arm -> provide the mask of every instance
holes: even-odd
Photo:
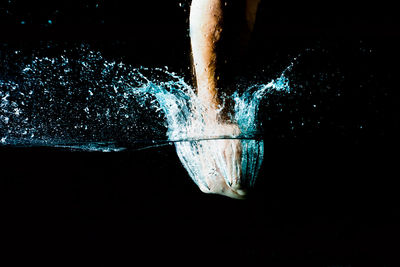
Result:
[[[216,110],[221,103],[220,94],[218,86],[220,77],[216,67],[224,60],[218,52],[221,44],[221,37],[224,37],[226,27],[238,27],[232,31],[237,33],[240,37],[232,40],[239,40],[240,44],[237,45],[241,48],[245,48],[249,40],[250,34],[253,29],[258,5],[261,0],[249,0],[243,1],[243,11],[236,20],[243,21],[242,25],[229,25],[230,22],[224,21],[225,9],[225,1],[221,0],[193,0],[190,12],[190,32],[194,72],[196,79],[197,94],[204,104],[211,110]],[[224,45],[234,46],[236,44],[226,43],[226,40]],[[228,5],[231,2],[227,1]]]
[[[217,57],[216,49],[221,37],[223,26],[222,27],[223,17],[222,0],[193,0],[192,3],[190,13],[190,33],[194,70],[196,78],[197,93],[199,97],[203,102],[209,104],[210,109],[216,109],[220,103],[220,102],[217,96],[217,79],[216,75]]]
[[[221,98],[222,89],[226,95],[230,93],[224,84],[229,84],[227,75],[233,75],[228,68],[225,60],[231,59],[232,54],[240,57],[242,48],[246,45],[255,21],[255,14],[259,0],[192,0],[190,15],[190,32],[194,70],[198,97],[206,108],[205,114],[201,114],[204,119],[204,126],[206,131],[205,138],[209,130],[211,137],[217,137],[216,140],[201,140],[188,146],[183,143],[176,145],[178,154],[192,178],[203,192],[220,194],[234,198],[242,199],[246,196],[245,180],[242,176],[242,150],[247,148],[242,148],[242,141],[238,139],[218,139],[220,136],[236,137],[240,135],[239,126],[228,118],[223,118],[218,112],[219,107],[222,103]],[[225,105],[224,109],[230,109],[229,105]]]

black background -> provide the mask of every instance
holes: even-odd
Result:
[[[395,260],[398,253],[399,219],[397,176],[399,115],[397,85],[400,31],[395,9],[389,6],[351,6],[338,4],[309,5],[286,3],[268,3],[264,2],[260,10],[246,73],[264,73],[264,78],[275,78],[297,54],[305,54],[293,75],[294,82],[312,78],[313,73],[341,73],[344,78],[331,80],[329,91],[314,89],[312,97],[294,96],[278,100],[287,105],[283,113],[272,113],[265,136],[265,159],[256,188],[248,200],[239,201],[201,193],[192,182],[179,162],[173,147],[116,153],[83,153],[44,148],[23,148],[1,147],[1,221],[5,223],[1,228],[2,253],[16,265],[21,261],[47,263],[57,266],[63,263],[98,265],[113,265],[161,262],[182,262],[188,264],[203,262],[240,263],[279,266],[396,266]],[[190,78],[189,40],[187,28],[188,4],[181,6],[175,1],[144,1],[128,5],[127,1],[55,1],[48,3],[37,1],[3,1],[0,8],[1,50],[5,53],[13,49],[21,49],[29,55],[30,49],[51,55],[84,42],[101,51],[105,57],[143,66],[167,66]],[[309,122],[308,126],[289,129],[288,120]],[[321,107],[313,113],[308,109],[317,97]],[[308,47],[317,51],[309,55],[304,52]],[[321,122],[320,127],[314,127],[317,120]]]

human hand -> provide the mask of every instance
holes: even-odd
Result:
[[[189,141],[179,142],[175,144],[178,155],[182,163],[192,178],[202,191],[206,193],[212,193],[224,195],[233,198],[241,199],[245,197],[247,193],[242,183],[242,143],[240,139],[234,139],[241,133],[237,124],[220,123],[216,121],[207,121],[203,134],[205,139],[197,138],[193,141]]]

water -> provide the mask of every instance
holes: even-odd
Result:
[[[240,88],[231,96],[235,101],[234,111],[228,123],[209,121],[204,115],[206,108],[198,99],[193,88],[179,74],[169,71],[167,67],[150,69],[145,67],[135,68],[120,62],[107,60],[99,53],[84,45],[77,50],[79,56],[71,56],[67,52],[55,57],[34,57],[30,63],[17,65],[13,71],[3,69],[0,78],[0,144],[4,146],[47,146],[87,151],[115,152],[130,149],[140,149],[173,144],[182,163],[195,183],[205,192],[224,192],[227,196],[237,197],[244,193],[243,188],[252,187],[263,160],[264,144],[260,136],[261,131],[258,115],[259,105],[266,96],[274,94],[284,94],[290,92],[289,81],[284,74],[291,69],[293,64],[289,65],[277,79],[265,84],[253,84]],[[13,51],[17,56],[19,51]]]

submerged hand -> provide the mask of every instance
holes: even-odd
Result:
[[[242,184],[242,143],[240,139],[233,139],[241,133],[237,124],[224,124],[216,122],[211,123],[209,120],[205,127],[205,138],[194,141],[188,141],[176,143],[176,148],[180,159],[192,178],[203,192],[219,194],[240,199],[245,197],[246,192]]]
[[[202,146],[209,146],[209,149],[203,149],[201,157],[202,163],[205,165],[202,169],[204,173],[204,181],[203,185],[199,185],[200,189],[204,192],[224,195],[235,198],[244,198],[246,192],[242,187],[241,183],[242,173],[242,145],[240,139],[221,139],[217,140],[204,141],[207,142]],[[212,165],[213,172],[207,175],[207,171]]]

